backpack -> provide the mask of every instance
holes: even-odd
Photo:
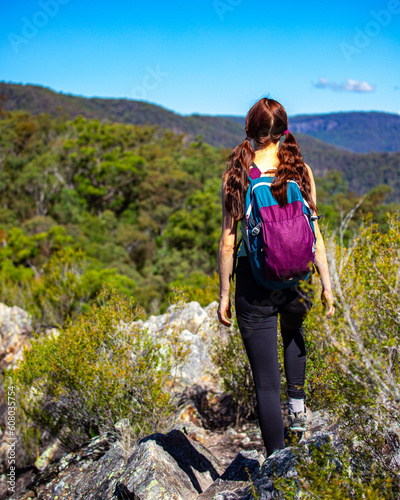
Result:
[[[291,287],[308,278],[315,260],[316,237],[313,223],[322,216],[314,216],[310,207],[304,199],[297,183],[293,179],[287,182],[287,193],[288,203],[285,207],[281,207],[273,196],[270,187],[274,177],[263,176],[255,163],[250,171],[249,178],[250,182],[246,196],[245,211],[245,229],[242,221],[242,232],[246,251],[256,281],[261,285],[270,289],[282,289]]]

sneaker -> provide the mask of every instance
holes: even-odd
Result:
[[[306,407],[304,412],[289,412],[290,426],[290,430],[294,432],[304,432],[307,430],[311,423],[312,418],[312,414],[311,410]]]

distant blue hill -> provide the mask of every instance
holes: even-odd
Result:
[[[67,116],[72,119],[79,115],[89,118],[138,125],[156,125],[193,137],[201,135],[206,142],[214,146],[233,148],[245,138],[244,126],[245,118],[236,116],[211,116],[195,114],[188,116],[184,116],[154,104],[127,99],[89,98],[60,93],[39,85],[25,85],[0,82],[0,105],[6,110],[23,110],[33,114],[48,113],[52,116]],[[291,130],[323,141],[336,147],[359,153],[378,152],[400,152],[400,115],[378,112],[344,112],[320,115],[305,115],[289,117],[289,125]]]
[[[390,186],[392,192],[386,196],[387,201],[400,201],[400,117],[396,115],[372,112],[370,113],[339,113],[324,115],[310,115],[289,117],[289,128],[296,133],[304,160],[312,167],[315,176],[321,177],[333,170],[340,171],[351,190],[358,194],[366,193],[380,184]],[[73,119],[80,115],[89,119],[95,119],[107,123],[116,122],[135,125],[153,125],[183,135],[184,140],[202,141],[213,146],[227,148],[222,155],[227,158],[230,149],[245,139],[244,117],[192,115],[184,116],[150,103],[125,99],[86,98],[56,92],[45,87],[33,85],[23,85],[0,82],[0,108],[14,112],[26,112],[34,115],[46,113],[61,120]]]
[[[400,115],[380,112],[342,112],[318,115],[301,115],[289,117],[289,127],[291,131],[311,136],[315,138],[340,148],[359,153],[378,152],[395,152],[400,151]],[[244,127],[245,118],[236,116],[223,116]]]

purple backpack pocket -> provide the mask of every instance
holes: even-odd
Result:
[[[261,207],[260,212],[262,220],[262,235],[264,259],[263,265],[265,274],[268,279],[275,281],[289,280],[303,276],[310,272],[311,265],[315,262],[315,254],[314,249],[315,237],[309,220],[303,210],[303,202],[295,201],[283,207],[277,205]]]

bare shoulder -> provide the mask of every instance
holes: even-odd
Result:
[[[317,199],[316,188],[315,182],[313,174],[311,167],[307,164],[305,163],[310,179],[311,187],[311,195],[315,204],[317,203]]]
[[[313,174],[311,167],[307,164],[305,162],[305,165],[307,169],[310,179],[312,187],[312,189],[315,189],[315,182]]]
[[[311,167],[306,163],[304,163],[307,169],[310,176],[313,177],[313,173]]]

